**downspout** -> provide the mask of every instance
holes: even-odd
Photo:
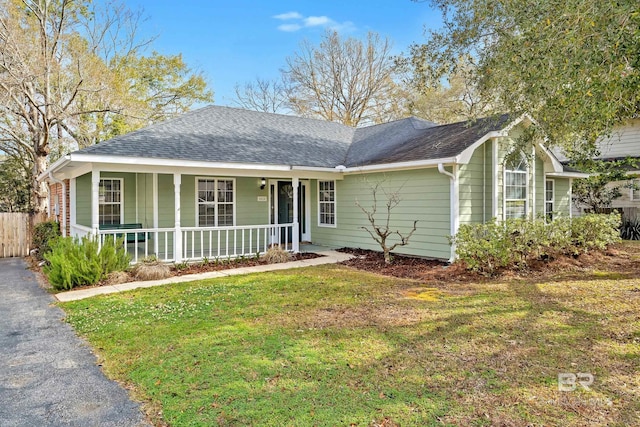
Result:
[[[66,200],[66,186],[65,182],[54,177],[51,171],[49,171],[49,177],[51,181],[57,184],[61,184],[62,194],[62,218],[60,222],[61,224],[61,232],[62,236],[66,236],[66,222],[67,214],[66,216],[67,211]],[[49,201],[51,197],[49,193]],[[49,203],[50,205],[50,200]]]
[[[457,175],[457,164],[452,164],[452,173],[445,170],[443,163],[438,163],[438,172],[450,178],[450,235],[455,236],[458,230],[459,224],[459,181]],[[449,261],[451,263],[455,261],[456,255],[456,251],[455,242],[451,246],[451,253]]]

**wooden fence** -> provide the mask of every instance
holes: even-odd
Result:
[[[32,236],[33,226],[39,223],[46,220],[46,216],[42,214],[16,213],[0,213],[0,258],[13,257],[21,257],[29,255],[29,252],[32,247]]]

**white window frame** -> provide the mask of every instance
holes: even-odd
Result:
[[[515,219],[520,217],[507,217],[507,206],[508,202],[524,202],[524,216],[521,218],[527,218],[529,210],[529,191],[530,179],[529,175],[530,171],[529,165],[525,156],[521,153],[520,158],[521,163],[517,165],[524,164],[525,166],[524,170],[509,169],[507,161],[504,163],[503,170],[503,209],[502,216],[503,220],[514,218]],[[525,190],[525,198],[511,199],[507,198],[507,175],[512,173],[526,176],[525,177],[525,182],[523,186]]]
[[[630,188],[630,201],[640,201],[640,179],[633,179],[632,181],[633,185],[637,186],[639,188],[635,191],[633,187]],[[635,198],[634,196],[635,193]]]
[[[235,178],[223,177],[197,176],[195,179],[195,222],[197,227],[229,227],[236,226],[236,213],[237,187]],[[202,180],[213,181],[215,190],[214,193],[214,202],[200,202],[199,197],[199,182]],[[220,202],[218,199],[218,181],[231,181],[233,186],[232,193],[233,200],[232,203],[226,202]],[[200,221],[199,208],[201,204],[205,204],[214,206],[214,225],[200,225]],[[233,225],[219,225],[219,204],[232,205],[233,213]]]
[[[103,183],[105,181],[119,181],[120,185],[120,202],[112,202],[106,203],[103,198],[99,196],[98,205],[98,216],[100,225],[105,225],[103,218],[100,214],[100,206],[111,205],[119,205],[120,209],[120,224],[124,224],[124,178],[119,178],[106,177],[100,178],[99,187],[99,191],[100,193],[100,188],[104,186]]]
[[[555,180],[551,179],[545,179],[544,196],[544,209],[545,219],[552,222],[555,209]],[[547,195],[548,197],[548,189],[547,187],[550,182],[551,184],[551,200],[548,200]],[[549,211],[549,204],[551,208]]]
[[[318,227],[335,228],[337,227],[337,184],[336,180],[317,180],[317,211]],[[333,185],[333,201],[321,201],[320,195],[321,191],[320,189],[321,183],[331,182]],[[333,204],[333,223],[322,223],[322,213],[321,206],[324,204]]]

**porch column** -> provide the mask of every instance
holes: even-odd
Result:
[[[293,194],[293,218],[292,241],[292,248],[294,253],[298,253],[299,251],[300,234],[299,233],[299,211],[298,207],[299,201],[299,193],[298,195],[299,187],[299,178],[295,177],[292,178]]]
[[[92,169],[92,185],[91,212],[91,216],[92,232],[96,235],[98,234],[99,226],[99,192],[100,174],[100,170]]]
[[[181,181],[181,174],[177,173],[174,173],[174,197],[175,219],[174,253],[174,261],[178,263],[182,261],[182,243],[180,207],[181,203],[180,191]]]
[[[155,229],[159,228],[158,213],[158,174],[153,172],[152,179],[152,187],[153,201],[152,205],[153,211],[153,228]],[[159,233],[154,234],[154,252],[158,257],[159,243]],[[164,255],[167,257],[167,254]],[[165,234],[165,238],[167,237]]]

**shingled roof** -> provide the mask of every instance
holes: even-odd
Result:
[[[202,161],[209,162],[245,163],[335,168],[340,165],[350,167],[452,157],[458,154],[489,132],[503,128],[508,122],[508,116],[439,126],[432,122],[413,117],[384,124],[357,129],[336,123],[285,115],[258,112],[221,106],[208,106],[185,114],[173,119],[144,128],[83,149],[77,153],[97,155]]]

